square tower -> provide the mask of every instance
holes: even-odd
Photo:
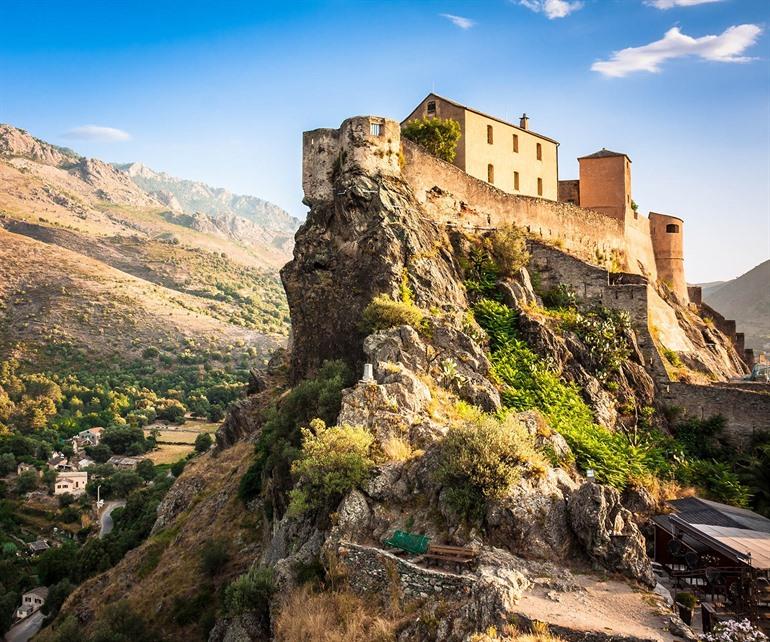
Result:
[[[580,169],[579,192],[580,206],[600,212],[624,222],[628,216],[633,216],[631,193],[631,174],[630,167],[631,161],[626,154],[603,149],[597,153],[578,158]]]

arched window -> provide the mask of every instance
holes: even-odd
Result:
[[[495,183],[494,182],[494,167],[492,164],[488,164],[488,182],[491,184]]]
[[[679,225],[675,224],[668,224],[666,227],[666,232],[669,233],[679,233],[680,230]]]

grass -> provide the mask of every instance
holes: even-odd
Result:
[[[151,452],[145,456],[155,464],[170,464],[186,457],[189,453],[193,452],[193,446],[190,444],[161,444],[158,449]]]

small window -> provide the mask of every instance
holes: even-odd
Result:
[[[517,134],[513,134],[513,152],[518,154],[519,150],[519,139]]]
[[[380,136],[382,133],[383,127],[382,123],[376,123],[372,122],[371,124],[370,122],[370,135],[375,136]]]
[[[538,196],[542,196],[543,194],[543,179],[538,177],[537,182],[537,190]]]
[[[537,160],[542,160],[542,145],[539,143],[537,143],[536,148],[536,156]]]
[[[429,101],[427,104],[427,114],[430,115],[435,115],[436,111],[436,102],[434,101]]]
[[[487,140],[488,144],[493,144],[493,128],[490,124],[487,127]]]
[[[494,167],[492,164],[488,164],[487,171],[488,169],[488,181],[490,184],[494,184]]]
[[[679,225],[675,224],[668,224],[666,227],[666,232],[669,233],[679,233]]]
[[[520,180],[519,173],[518,171],[514,171],[514,190],[518,191],[520,188]]]

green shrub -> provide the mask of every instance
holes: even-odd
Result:
[[[683,368],[684,364],[681,359],[678,353],[664,346],[661,346],[661,350],[663,355],[666,359],[673,367],[678,368]]]
[[[675,598],[675,602],[684,606],[684,607],[692,609],[696,607],[697,603],[697,599],[695,595],[690,592],[677,592]]]
[[[535,449],[533,439],[513,416],[509,415],[501,421],[489,415],[480,415],[450,429],[441,445],[441,458],[437,473],[439,481],[448,489],[447,499],[457,512],[467,517],[480,517],[484,510],[486,500],[503,498],[524,471],[543,473],[546,468],[545,460]]]
[[[260,436],[255,448],[256,460],[247,472],[249,483],[244,482],[241,498],[255,497],[263,475],[272,477],[274,487],[279,493],[289,489],[291,484],[290,466],[292,462],[298,455],[302,440],[301,427],[309,425],[312,419],[319,418],[328,424],[333,422],[339,414],[341,406],[341,391],[353,383],[353,373],[343,361],[325,361],[315,377],[301,382],[285,395],[278,404],[267,411]]]
[[[575,332],[587,349],[593,373],[601,382],[606,382],[608,378],[619,371],[623,363],[629,358],[631,351],[628,339],[632,331],[630,315],[624,311],[613,310],[603,307],[596,307],[584,312],[577,312],[574,316],[565,326]]]
[[[181,459],[171,464],[170,470],[173,476],[177,478],[181,475],[185,467],[186,463],[186,459]]]
[[[424,316],[421,310],[411,302],[397,301],[385,294],[376,295],[363,311],[363,325],[366,332],[374,332],[401,325],[409,325],[415,328],[420,328]]]
[[[565,284],[559,284],[542,293],[541,297],[544,307],[554,309],[567,309],[576,307],[577,303],[577,298],[573,289]]]
[[[207,576],[212,577],[218,574],[227,563],[230,558],[226,545],[223,541],[217,540],[209,540],[204,543],[200,553],[200,567],[202,572]]]
[[[212,437],[208,432],[203,432],[198,434],[195,440],[194,444],[194,448],[196,452],[200,453],[204,453],[208,451],[211,447],[213,443]]]
[[[427,117],[410,121],[402,127],[402,136],[422,146],[431,154],[448,162],[452,162],[456,158],[457,147],[461,134],[461,129],[459,123],[452,119],[431,118]]]
[[[710,460],[693,459],[684,461],[677,470],[677,477],[682,483],[696,485],[709,499],[739,506],[747,506],[749,501],[749,493],[747,488],[742,484],[738,476],[727,463]]]
[[[292,473],[297,481],[295,488],[291,491],[290,514],[299,514],[309,509],[321,507],[334,500],[338,500],[347,492],[362,485],[370,475],[375,464],[370,452],[375,439],[366,428],[346,425],[327,427],[322,420],[316,419],[311,422],[310,429],[302,429],[302,447],[299,457],[292,463]]]
[[[247,573],[237,578],[226,587],[224,594],[224,605],[228,615],[236,615],[252,611],[260,613],[266,612],[269,606],[270,597],[275,589],[272,570],[267,567],[252,567]]]
[[[521,268],[525,267],[529,261],[530,255],[527,249],[526,238],[522,230],[514,225],[508,225],[492,232],[488,237],[488,244],[493,258],[502,276],[511,276],[517,274]]]

